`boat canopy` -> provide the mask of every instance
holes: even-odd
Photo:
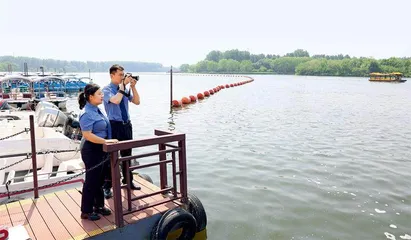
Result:
[[[6,76],[0,79],[0,82],[14,82],[18,81],[22,82],[31,83],[32,81],[32,79],[22,76],[16,75],[12,75],[10,76]]]
[[[403,76],[403,74],[399,72],[385,73],[374,72],[369,74],[371,75],[369,76]]]

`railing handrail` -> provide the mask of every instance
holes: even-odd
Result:
[[[145,138],[133,140],[129,140],[123,141],[116,143],[107,143],[103,144],[103,151],[110,153],[116,151],[129,149],[148,146],[162,144],[170,142],[174,142],[184,140],[185,138],[185,134],[183,133],[170,133],[170,134]]]

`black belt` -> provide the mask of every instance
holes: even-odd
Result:
[[[129,120],[125,122],[123,121],[118,121],[110,120],[111,125],[112,124],[116,124],[127,125],[131,123],[131,121]]]

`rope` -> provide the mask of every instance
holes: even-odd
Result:
[[[30,131],[30,128],[25,128],[25,129],[17,133],[13,134],[12,135],[1,138],[0,137],[0,141],[8,139],[16,136],[26,132],[26,133]]]
[[[38,191],[39,190],[57,185],[61,183],[66,182],[77,177],[82,175],[99,167],[105,163],[110,160],[110,158],[106,158],[105,160],[87,170],[69,177],[65,179],[60,180],[56,182],[45,185],[38,187]],[[34,191],[34,188],[30,188],[26,189],[18,190],[14,191],[0,192],[0,195],[6,194],[9,196],[12,194],[17,194],[29,191]]]

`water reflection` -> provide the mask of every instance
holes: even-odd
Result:
[[[168,125],[169,123],[168,130],[172,132],[173,131],[175,130],[174,114],[174,113],[173,109],[170,110],[170,115],[168,119]]]

